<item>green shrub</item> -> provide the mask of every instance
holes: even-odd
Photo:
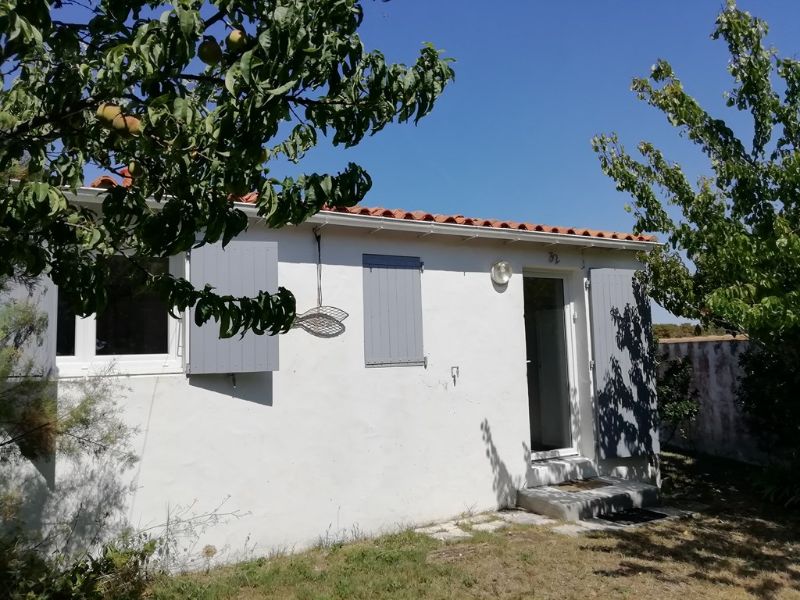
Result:
[[[725,329],[708,325],[704,326],[696,323],[686,323],[677,324],[675,323],[659,324],[653,324],[653,332],[656,337],[661,339],[666,338],[681,338],[702,336],[723,335],[731,333]]]
[[[663,443],[668,444],[678,432],[685,436],[687,426],[693,422],[699,412],[698,391],[692,388],[692,378],[693,372],[691,362],[688,357],[677,359],[669,359],[665,353],[661,358],[661,363],[657,380],[658,413],[662,431],[667,433]]]
[[[743,372],[739,383],[738,398],[748,418],[751,431],[758,439],[763,450],[776,462],[789,463],[800,461],[800,370],[798,366],[800,359],[800,332],[795,336],[786,336],[784,343],[772,345],[753,344],[739,361]]]
[[[795,461],[790,463],[769,465],[757,475],[754,484],[757,491],[770,503],[783,505],[788,508],[800,508],[800,461]]]
[[[57,560],[48,560],[35,550],[23,549],[14,541],[0,544],[0,589],[6,592],[8,600],[135,600],[143,597],[151,576],[150,561],[156,549],[156,541],[139,536],[133,538],[122,538],[116,543],[105,545],[96,556],[84,556],[66,565]]]
[[[755,484],[767,501],[788,506],[800,506],[800,390],[800,372],[798,366],[800,359],[800,331],[786,332],[779,343],[752,345],[739,361],[743,372],[739,383],[738,398],[748,418],[750,429],[770,461],[758,476]]]

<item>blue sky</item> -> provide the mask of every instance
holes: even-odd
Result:
[[[489,3],[472,0],[394,0],[388,3],[367,2],[363,38],[368,47],[381,48],[391,60],[411,62],[421,41],[431,41],[456,59],[456,82],[447,90],[434,112],[416,126],[393,126],[349,152],[333,152],[322,149],[312,155],[308,167],[334,169],[352,158],[367,168],[375,180],[367,202],[374,205],[610,229],[629,229],[633,219],[622,209],[627,200],[600,171],[589,141],[596,133],[616,131],[631,150],[642,139],[652,140],[694,175],[706,169],[702,156],[668,124],[662,115],[635,98],[629,87],[633,76],[646,75],[657,58],[669,59],[688,91],[713,113],[746,124],[736,111],[725,108],[722,93],[730,87],[725,43],[709,39],[721,0],[550,2],[519,0]],[[784,54],[800,53],[800,2],[764,0],[739,3],[771,23],[770,41]]]
[[[630,150],[642,139],[652,141],[695,177],[705,172],[706,163],[691,143],[679,137],[660,113],[637,100],[629,89],[632,77],[646,75],[657,58],[669,59],[687,89],[703,106],[748,134],[747,121],[742,115],[724,107],[723,92],[730,88],[725,43],[710,39],[715,17],[724,4],[723,0],[616,0],[574,1],[506,0],[500,3],[472,0],[364,0],[366,17],[361,34],[368,48],[382,50],[390,61],[412,63],[422,42],[430,41],[456,60],[456,82],[448,88],[433,113],[417,125],[393,125],[354,149],[344,150],[321,145],[307,156],[302,169],[333,173],[352,160],[366,167],[375,183],[364,203],[368,205],[602,229],[629,230],[633,219],[623,209],[627,200],[602,173],[589,141],[596,133],[615,132]],[[767,20],[771,28],[769,40],[784,56],[800,54],[800,2],[789,0],[741,0],[739,6]],[[663,311],[655,319],[665,320]]]
[[[695,177],[705,172],[707,163],[689,141],[679,137],[661,114],[635,98],[629,87],[633,76],[645,76],[658,57],[669,60],[688,91],[714,114],[727,120],[748,139],[748,119],[724,105],[723,92],[731,87],[724,42],[710,40],[715,18],[724,4],[721,0],[676,0],[661,2],[640,0],[579,2],[524,0],[481,2],[474,0],[394,0],[388,3],[367,2],[362,36],[368,47],[381,49],[391,61],[411,62],[421,42],[430,41],[456,59],[456,81],[446,92],[433,113],[416,126],[393,126],[348,152],[320,148],[309,156],[306,169],[337,170],[349,159],[361,163],[371,174],[375,184],[364,204],[561,225],[629,231],[633,219],[623,208],[629,197],[615,190],[613,183],[603,175],[589,142],[594,134],[614,131],[631,151],[640,140],[651,140]],[[800,2],[785,0],[739,1],[739,6],[766,20],[770,26],[769,42],[784,55],[800,55]],[[658,322],[677,320],[655,305],[653,318]]]

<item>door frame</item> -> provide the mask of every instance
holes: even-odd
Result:
[[[579,455],[578,447],[580,436],[580,411],[578,374],[577,363],[577,317],[576,295],[578,291],[577,276],[580,271],[564,269],[523,268],[522,273],[523,278],[536,278],[559,279],[563,281],[565,332],[566,337],[567,381],[570,390],[568,396],[571,445],[567,447],[550,450],[538,451],[531,451],[530,456],[532,462]],[[524,324],[524,285],[523,287],[523,328]],[[530,411],[530,395],[528,395],[528,405]]]

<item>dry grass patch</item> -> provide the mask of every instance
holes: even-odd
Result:
[[[445,544],[411,532],[270,560],[255,561],[221,569],[161,580],[152,590],[153,598],[248,599],[413,599],[632,598],[687,599],[700,598],[732,600],[739,598],[800,599],[800,529],[797,516],[758,503],[739,483],[748,477],[737,465],[735,479],[725,465],[709,467],[705,462],[668,454],[664,470],[667,478],[665,489],[674,502],[704,501],[712,506],[693,518],[654,522],[644,526],[612,532],[595,532],[576,538],[556,534],[550,527],[515,525],[495,533],[476,532],[469,540]]]

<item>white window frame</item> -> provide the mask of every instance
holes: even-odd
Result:
[[[575,456],[579,456],[581,426],[580,397],[579,390],[577,348],[578,344],[576,294],[576,283],[577,271],[565,269],[543,269],[523,268],[523,277],[558,279],[563,281],[565,332],[566,336],[567,370],[567,378],[569,386],[570,426],[571,445],[564,448],[540,451],[531,451],[531,462]]]
[[[56,365],[59,377],[83,377],[103,374],[109,371],[116,375],[146,375],[183,373],[183,318],[175,318],[167,313],[163,316],[168,319],[168,344],[166,353],[156,354],[96,355],[96,315],[75,318],[75,354],[68,356],[56,356]],[[185,256],[169,258],[169,272],[179,277],[185,270]]]

